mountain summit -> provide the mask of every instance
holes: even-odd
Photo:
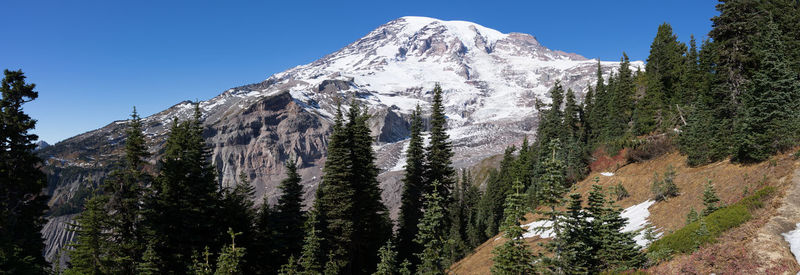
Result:
[[[537,100],[547,102],[546,92],[559,80],[565,88],[575,89],[580,99],[588,86],[596,80],[595,72],[599,61],[606,74],[618,69],[619,62],[600,61],[546,48],[530,34],[504,33],[470,22],[407,16],[384,24],[347,46],[316,61],[271,76],[262,82],[230,89],[209,100],[198,102],[203,114],[206,140],[213,151],[212,158],[218,170],[220,184],[226,186],[238,182],[240,173],[246,175],[257,188],[258,196],[273,201],[278,195],[277,185],[284,176],[284,162],[291,156],[296,157],[305,188],[307,202],[311,200],[319,181],[326,154],[327,136],[338,104],[347,105],[354,100],[366,106],[372,116],[369,122],[376,144],[377,164],[382,170],[383,201],[395,212],[399,204],[404,153],[409,128],[408,116],[416,105],[429,110],[433,87],[437,82],[444,90],[444,101],[455,154],[453,161],[457,167],[467,167],[487,157],[501,153],[506,146],[520,142],[524,136],[532,135],[537,122],[534,105]],[[118,159],[124,144],[126,121],[116,121],[102,128],[73,137],[41,150],[50,178],[51,205],[56,209],[69,203],[84,186],[100,183]],[[185,119],[191,116],[194,103],[186,101],[143,119],[144,130],[154,157],[150,162],[155,165],[173,119]],[[633,68],[644,68],[641,61],[631,62]],[[61,230],[59,226],[47,225],[48,230]],[[45,236],[61,236],[56,232],[48,232]],[[50,248],[58,244],[49,239]],[[68,209],[56,213],[71,213]]]

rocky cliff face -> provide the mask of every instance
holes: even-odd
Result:
[[[534,104],[537,100],[547,101],[546,92],[557,81],[581,95],[595,79],[595,70],[598,62],[578,55],[547,49],[532,36],[518,33],[505,34],[470,22],[440,20],[421,17],[402,17],[381,26],[349,45],[310,64],[302,65],[274,75],[262,82],[230,89],[211,99],[198,103],[203,113],[206,139],[213,151],[212,157],[220,176],[220,185],[227,186],[237,181],[240,174],[246,174],[257,188],[258,197],[273,203],[278,195],[276,186],[283,177],[283,163],[290,157],[297,158],[304,181],[306,202],[310,202],[318,184],[325,159],[326,140],[338,102],[345,108],[353,100],[366,106],[372,116],[369,122],[374,137],[384,201],[395,214],[399,204],[404,153],[408,132],[408,117],[417,104],[429,111],[432,87],[438,82],[443,88],[450,135],[455,149],[454,166],[467,167],[486,157],[500,153],[508,145],[520,142],[523,136],[531,135],[536,123]],[[99,184],[118,161],[122,148],[127,121],[116,121],[102,128],[79,135],[38,151],[46,161],[52,207],[59,208],[75,200],[86,186]],[[182,102],[144,119],[145,131],[153,155],[152,164],[156,163],[172,119],[187,119],[193,111],[193,102]],[[47,224],[45,236],[65,236],[59,224]],[[608,74],[619,66],[618,62],[601,61],[601,65]],[[64,241],[50,241],[48,255]],[[62,223],[65,218],[52,218],[50,223]],[[632,67],[643,67],[642,62],[633,62]],[[60,213],[73,213],[68,209]]]

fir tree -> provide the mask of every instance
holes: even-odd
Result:
[[[321,233],[317,228],[317,215],[315,210],[307,212],[307,220],[304,227],[306,234],[304,238],[303,248],[302,249],[299,260],[299,265],[302,270],[299,274],[308,275],[319,274],[321,270],[322,251],[320,246],[322,241],[319,235]]]
[[[137,259],[141,258],[145,248],[145,236],[142,211],[140,206],[144,199],[144,188],[151,183],[151,176],[144,171],[145,159],[150,155],[148,151],[142,130],[141,119],[134,108],[126,131],[125,152],[123,165],[120,169],[113,171],[104,186],[105,192],[108,196],[107,212],[114,213],[114,219],[110,219],[106,230],[110,232],[110,240],[107,244],[111,260],[114,264],[113,269],[122,274],[135,274],[137,267]]]
[[[255,193],[255,189],[249,181],[244,173],[239,175],[239,180],[234,186],[223,191],[223,195],[220,204],[220,216],[221,224],[226,225],[234,232],[237,232],[237,236],[241,243],[248,245],[241,249],[250,248],[256,238],[256,234],[253,221],[256,219],[255,203],[253,197]],[[239,267],[243,270],[251,271],[255,268],[250,261],[243,260]]]
[[[771,155],[793,146],[798,139],[797,131],[800,130],[797,112],[800,90],[800,82],[796,73],[791,70],[783,50],[783,45],[780,39],[780,32],[775,24],[770,22],[763,29],[753,49],[757,64],[750,80],[741,93],[741,105],[739,114],[737,118],[734,154],[734,159],[743,162],[757,162],[765,160]]]
[[[137,263],[137,267],[136,272],[137,274],[146,275],[156,275],[161,273],[158,267],[159,266],[158,259],[152,244],[149,244],[143,254],[140,262]]]
[[[700,218],[699,214],[695,211],[694,207],[692,207],[687,215],[686,221],[686,225],[687,225],[699,220]]]
[[[282,254],[281,258],[285,259],[292,255],[299,255],[303,244],[303,232],[297,229],[303,228],[304,220],[303,221],[304,214],[302,210],[302,203],[303,187],[300,183],[302,179],[297,172],[297,164],[293,159],[289,159],[285,164],[287,172],[287,178],[282,181],[278,187],[283,192],[279,198],[276,206],[277,238],[279,242],[279,250]]]
[[[398,274],[398,267],[396,262],[397,254],[390,240],[379,250],[379,253],[380,262],[378,263],[376,271],[373,275],[394,275]]]
[[[428,188],[432,188],[433,182],[438,181],[441,186],[438,191],[441,197],[447,201],[451,200],[450,192],[453,188],[455,180],[455,171],[452,165],[451,159],[453,155],[451,142],[447,133],[447,122],[443,103],[442,88],[437,84],[434,88],[432,110],[430,122],[430,129],[429,144],[426,150],[426,168],[425,179],[428,185]]]
[[[713,186],[710,180],[704,185],[703,200],[703,204],[705,207],[702,212],[702,216],[707,216],[721,207],[718,204],[720,200],[715,191]]]
[[[403,191],[401,199],[400,213],[398,220],[398,227],[397,240],[399,252],[399,259],[407,259],[416,262],[415,253],[419,253],[421,249],[413,240],[417,233],[417,225],[421,216],[422,202],[422,195],[424,191],[424,177],[425,167],[423,142],[421,134],[423,125],[422,126],[421,111],[418,105],[411,116],[411,123],[409,143],[406,155],[405,175],[403,179]]]
[[[639,268],[644,264],[645,259],[643,254],[633,238],[635,233],[633,232],[621,232],[629,221],[621,216],[621,210],[612,204],[608,207],[608,211],[600,218],[602,226],[597,230],[600,237],[600,248],[597,253],[598,261],[604,264],[602,269],[619,272],[621,271]]]
[[[236,246],[235,237],[241,233],[235,233],[230,227],[228,231],[231,241],[229,245],[224,246],[218,257],[216,270],[215,274],[220,275],[228,275],[243,274],[241,266],[241,261],[246,252],[245,248]]]
[[[0,100],[0,184],[0,194],[4,194],[0,200],[0,261],[0,271],[22,274],[45,274],[48,267],[42,253],[44,246],[41,230],[44,223],[43,215],[47,208],[48,197],[41,193],[47,182],[44,173],[40,170],[41,160],[35,153],[37,136],[27,132],[35,128],[36,121],[23,112],[23,105],[39,97],[34,84],[26,84],[24,74],[20,71],[5,70],[0,89],[2,96]]]
[[[108,214],[106,207],[108,196],[95,192],[93,196],[86,202],[84,211],[76,218],[74,223],[70,225],[71,230],[75,232],[76,240],[70,245],[72,249],[68,252],[70,257],[70,267],[67,273],[84,274],[106,274],[114,271],[109,254],[110,233],[107,229],[111,218]]]
[[[198,105],[195,105],[195,115],[191,120],[180,123],[174,121],[165,145],[165,151],[160,163],[161,169],[154,183],[153,199],[149,204],[146,218],[153,237],[157,240],[155,249],[163,265],[162,272],[186,273],[186,263],[190,261],[190,255],[208,245],[215,249],[221,238],[219,232],[223,232],[222,225],[215,222],[218,213],[217,208],[220,204],[220,196],[218,190],[216,170],[209,160],[210,154],[203,139],[201,117]]]
[[[445,241],[444,237],[445,233],[445,218],[444,199],[438,189],[443,187],[435,180],[432,191],[424,195],[424,212],[422,217],[418,226],[419,230],[417,235],[414,240],[418,244],[424,249],[416,255],[420,264],[416,267],[417,274],[444,274],[445,253],[444,248]]]
[[[492,258],[493,264],[491,270],[492,274],[533,274],[533,253],[523,239],[523,230],[520,226],[525,220],[524,215],[528,212],[525,206],[526,199],[524,193],[522,193],[523,185],[520,181],[515,181],[513,188],[516,191],[510,195],[506,200],[504,214],[505,218],[502,225],[502,229],[506,242],[493,250],[494,257]]]
[[[251,272],[258,274],[273,274],[277,272],[281,263],[286,259],[281,258],[276,245],[277,227],[275,219],[275,212],[270,206],[265,196],[261,205],[256,213],[254,224],[254,240],[253,244],[249,245],[252,251],[256,251],[256,253],[249,253],[245,254],[245,261],[252,266]]]

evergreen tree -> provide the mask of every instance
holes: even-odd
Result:
[[[399,259],[407,259],[416,263],[415,253],[419,253],[421,249],[413,240],[417,233],[417,225],[421,216],[422,202],[422,195],[424,191],[424,176],[425,168],[423,140],[421,135],[422,129],[421,108],[417,106],[411,117],[411,123],[409,143],[406,155],[405,175],[403,179],[403,191],[401,199],[400,213],[398,219],[398,225],[397,240],[399,252]]]
[[[523,230],[520,226],[525,220],[524,215],[528,212],[525,206],[526,199],[524,193],[522,193],[523,185],[520,181],[515,181],[513,188],[516,191],[510,195],[506,200],[504,214],[505,218],[502,225],[502,229],[506,242],[493,250],[494,257],[492,258],[493,264],[491,270],[492,274],[533,274],[533,253],[523,239]]]
[[[140,206],[144,199],[144,188],[151,183],[151,176],[144,171],[145,159],[150,155],[148,151],[142,130],[141,119],[134,108],[126,131],[125,152],[123,166],[110,174],[110,179],[105,182],[104,190],[108,197],[106,209],[110,213],[114,213],[114,218],[109,220],[108,226],[103,229],[111,233],[109,242],[103,245],[108,246],[109,256],[113,264],[112,269],[121,274],[137,274],[137,260],[141,258],[146,245],[142,211]]]
[[[297,229],[303,228],[304,220],[303,221],[304,214],[302,210],[302,203],[303,187],[300,183],[302,179],[297,172],[297,164],[293,159],[289,159],[285,164],[287,172],[287,178],[282,181],[278,187],[283,192],[279,198],[276,206],[277,238],[279,242],[278,249],[282,254],[281,258],[286,259],[293,255],[299,255],[303,244],[303,232]]]
[[[398,274],[398,267],[396,262],[397,254],[390,240],[378,251],[379,255],[380,261],[377,266],[377,269],[374,275],[393,275]]]
[[[74,223],[70,224],[71,230],[75,232],[76,240],[70,245],[72,249],[68,252],[70,257],[70,267],[67,273],[82,274],[107,274],[113,271],[111,258],[109,256],[109,244],[111,241],[110,233],[107,229],[111,218],[108,214],[106,207],[108,196],[95,192],[93,196],[89,199],[86,202],[84,211],[76,218]]]
[[[683,83],[684,79],[687,47],[677,40],[677,36],[672,32],[672,28],[668,23],[663,23],[659,27],[650,49],[650,54],[647,60],[645,77],[646,81],[646,91],[644,96],[636,105],[636,112],[635,123],[637,135],[647,134],[660,128],[665,128],[673,126],[671,122],[667,121],[670,116],[669,111],[673,105],[683,104],[687,94]]]
[[[212,249],[216,249],[221,237],[219,233],[225,231],[220,227],[225,226],[216,222],[220,197],[218,190],[216,170],[210,162],[210,153],[205,144],[202,133],[201,112],[196,104],[194,118],[181,123],[174,120],[164,148],[165,152],[160,161],[161,169],[154,183],[154,193],[148,207],[146,218],[156,245],[155,249],[163,265],[160,270],[167,273],[186,273],[186,263],[190,261],[190,255],[210,245]]]
[[[41,230],[44,223],[43,215],[47,208],[48,198],[41,192],[46,185],[45,175],[40,169],[41,161],[35,153],[37,136],[27,132],[35,128],[36,121],[23,112],[22,105],[38,98],[38,92],[34,91],[35,84],[26,84],[24,74],[20,71],[5,70],[0,89],[2,96],[0,100],[0,184],[0,216],[0,265],[0,272],[23,274],[45,274],[48,267],[42,253],[44,246]]]
[[[707,216],[721,207],[718,204],[720,200],[715,191],[713,186],[710,180],[704,185],[703,200],[703,204],[705,207],[702,212],[702,216]],[[694,211],[694,209],[691,210]]]
[[[230,227],[227,232],[231,239],[231,244],[224,246],[218,257],[217,264],[216,275],[228,275],[243,274],[241,263],[242,259],[246,252],[245,248],[236,246],[235,237],[241,233],[235,233]]]
[[[162,274],[158,268],[159,265],[157,256],[153,248],[153,244],[149,244],[144,252],[142,256],[141,261],[137,263],[137,267],[136,272],[137,274],[146,275],[153,275]]]
[[[693,206],[690,211],[687,215],[686,221],[686,225],[690,224],[700,219],[700,217],[699,215],[695,210]]]
[[[370,274],[378,262],[377,251],[390,235],[391,228],[386,207],[382,204],[377,179],[378,170],[374,163],[374,154],[372,150],[372,140],[367,122],[368,115],[362,111],[358,103],[354,100],[347,115],[348,121],[345,126],[342,118],[341,111],[337,112],[337,118],[328,144],[328,156],[315,208],[319,213],[321,224],[322,236],[325,240],[327,249],[331,254],[330,267],[347,274]]]
[[[414,241],[424,249],[416,255],[420,263],[416,269],[416,274],[444,274],[445,264],[445,253],[444,249],[445,241],[444,237],[445,233],[445,212],[444,205],[445,199],[440,195],[439,188],[443,188],[439,182],[435,180],[432,191],[424,195],[424,210],[423,215],[418,226],[419,230],[417,235]]]
[[[256,253],[249,253],[245,254],[245,262],[252,267],[250,271],[256,274],[275,274],[282,263],[285,259],[280,257],[280,252],[277,247],[276,242],[277,236],[275,212],[270,206],[265,196],[263,201],[256,214],[254,224],[254,239],[253,244],[249,245],[252,251]]]
[[[485,228],[485,238],[492,237],[498,233],[500,224],[503,219],[503,207],[505,199],[511,193],[512,177],[512,169],[514,169],[515,156],[514,155],[515,147],[511,146],[506,148],[503,159],[501,161],[499,171],[493,171],[490,175],[487,184],[486,191],[481,199],[478,212],[479,219],[483,221]]]
[[[306,213],[308,217],[305,226],[305,230],[306,234],[304,238],[303,248],[302,249],[299,260],[299,265],[302,270],[299,274],[308,275],[319,274],[321,270],[322,251],[320,246],[322,241],[319,236],[320,232],[317,228],[317,215],[315,209]]]
[[[645,261],[644,255],[633,238],[636,234],[633,232],[621,232],[629,221],[621,216],[621,209],[610,204],[607,211],[600,219],[602,224],[598,231],[599,236],[601,236],[599,249],[597,255],[599,262],[603,264],[602,269],[618,272],[626,270],[635,269],[641,267]]]
[[[430,122],[430,129],[429,144],[426,150],[426,168],[425,179],[428,185],[428,188],[432,188],[433,182],[438,181],[441,186],[438,191],[442,197],[447,201],[451,200],[450,192],[453,188],[455,180],[455,171],[452,165],[451,159],[453,155],[451,142],[447,133],[447,122],[443,103],[442,88],[437,84],[434,88],[432,110]]]
[[[238,232],[237,236],[241,243],[246,244],[242,249],[251,248],[256,238],[256,230],[253,222],[256,218],[255,204],[253,197],[255,194],[255,189],[249,181],[243,172],[239,177],[239,181],[231,188],[224,190],[220,207],[220,224],[229,226],[229,231]],[[256,268],[253,263],[244,258],[239,265],[239,269],[250,271]]]
[[[753,57],[757,64],[751,78],[741,93],[741,106],[737,117],[734,155],[734,159],[743,162],[759,162],[767,159],[770,155],[789,148],[795,144],[798,139],[797,131],[800,130],[797,112],[800,92],[800,82],[796,73],[792,71],[785,55],[777,26],[770,22],[763,29],[754,46]]]

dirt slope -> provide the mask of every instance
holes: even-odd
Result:
[[[761,187],[768,185],[778,187],[779,192],[754,219],[722,235],[718,242],[701,249],[694,254],[713,252],[709,257],[694,255],[678,255],[671,261],[647,270],[652,273],[663,274],[718,272],[728,270],[736,270],[735,264],[748,263],[754,272],[763,273],[797,272],[800,268],[780,234],[794,229],[794,224],[800,221],[800,171],[795,172],[800,166],[789,154],[779,155],[768,161],[753,165],[741,165],[723,161],[699,167],[688,167],[685,163],[685,157],[675,153],[670,153],[645,162],[625,165],[614,171],[614,176],[604,176],[597,170],[575,186],[573,192],[578,192],[585,195],[591,188],[595,177],[599,178],[598,184],[607,189],[620,182],[631,195],[616,203],[624,208],[649,200],[652,196],[650,189],[655,172],[661,176],[670,164],[676,171],[675,183],[680,188],[680,195],[665,201],[656,203],[649,208],[650,214],[648,220],[662,232],[671,232],[684,226],[686,216],[692,207],[699,211],[703,209],[702,198],[704,184],[710,179],[723,203],[732,204]],[[503,240],[495,237],[482,244],[470,255],[451,266],[450,274],[490,274],[492,252],[495,246],[502,244]],[[532,238],[527,241],[537,250],[539,238]],[[707,267],[694,270],[684,269],[688,265]],[[798,184],[792,180],[796,172]]]

